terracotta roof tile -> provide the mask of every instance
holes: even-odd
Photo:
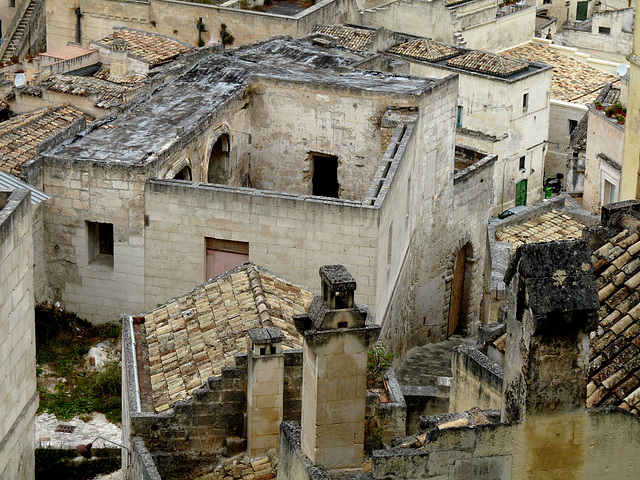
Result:
[[[593,255],[594,262],[598,264],[601,304],[599,312],[600,321],[598,329],[591,334],[590,364],[589,369],[593,385],[598,387],[588,396],[587,403],[588,407],[612,405],[622,406],[637,414],[640,402],[640,291],[636,288],[640,282],[640,258],[638,244],[638,233],[624,229],[595,251]]]
[[[14,117],[0,124],[0,170],[15,176],[21,174],[21,165],[36,156],[38,144],[59,132],[83,116],[90,122],[93,118],[68,105],[62,105],[54,107],[49,107]]]
[[[372,30],[339,25],[317,25],[314,29],[313,33],[319,33],[331,36],[337,38],[341,45],[354,50],[366,50],[369,44],[373,41],[377,34],[377,32]]]
[[[530,65],[526,62],[507,56],[475,50],[451,59],[447,61],[447,65],[502,77],[506,77],[513,74],[527,69]]]
[[[605,85],[618,81],[617,77],[597,69],[583,62],[576,60],[569,56],[554,50],[543,44],[532,42],[503,51],[502,54],[525,60],[545,63],[554,67],[552,72],[551,89],[551,98],[559,100],[584,104],[594,102],[600,91]]]
[[[120,27],[111,34],[97,41],[96,43],[111,47],[115,39],[121,39],[126,41],[127,48],[129,53],[150,63],[151,67],[166,63],[178,57],[180,54],[192,51],[194,48],[175,39],[138,30]]]
[[[102,66],[92,77],[96,78],[114,83],[123,84],[134,84],[142,82],[146,77],[142,75],[135,73],[130,73],[124,77],[120,77],[111,75],[109,66]]]
[[[292,315],[306,312],[314,295],[310,292],[248,262],[200,286],[186,295],[175,299],[145,315],[146,340],[149,360],[148,365],[152,394],[152,403],[156,411],[164,411],[177,401],[189,396],[212,375],[219,375],[223,367],[233,365],[234,354],[247,351],[247,331],[265,326],[276,326],[283,330],[286,338],[282,343],[284,349],[301,347],[302,341],[293,324]]]
[[[437,61],[449,58],[459,54],[460,50],[457,48],[446,44],[429,39],[421,39],[394,46],[388,50],[388,52],[412,58],[429,61]]]

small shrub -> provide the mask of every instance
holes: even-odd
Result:
[[[387,347],[381,344],[376,344],[367,352],[367,388],[371,389],[381,385],[384,372],[390,367],[393,360],[395,358],[395,354],[387,350]]]

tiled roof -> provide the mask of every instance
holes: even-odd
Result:
[[[587,226],[569,215],[556,210],[552,210],[536,218],[530,219],[524,222],[509,226],[496,233],[496,239],[499,241],[512,243],[514,253],[518,246],[527,243],[534,243],[573,239],[582,237],[582,230]]]
[[[600,92],[596,100],[600,101],[604,105],[612,104],[616,102],[620,101],[621,94],[621,90],[618,84],[607,84]]]
[[[363,29],[352,27],[337,25],[317,25],[312,33],[319,33],[335,37],[339,40],[340,44],[348,48],[355,50],[365,50],[370,42],[374,39],[378,32],[367,29]]]
[[[251,329],[267,326],[280,327],[285,335],[283,348],[300,348],[302,341],[293,324],[292,314],[306,313],[313,297],[311,292],[250,263],[246,263],[198,287],[187,295],[177,298],[145,315],[145,326],[153,407],[159,412],[166,410],[175,402],[188,396],[205,382],[209,376],[220,374],[222,367],[233,365],[234,353],[247,351],[247,332]]]
[[[104,80],[114,83],[125,84],[134,84],[143,81],[146,77],[142,75],[135,73],[130,73],[125,77],[119,77],[111,75],[109,66],[103,66],[92,77]]]
[[[523,61],[494,53],[479,51],[475,50],[453,58],[447,61],[447,65],[466,69],[483,73],[505,77],[527,69],[529,64]]]
[[[53,58],[61,61],[68,60],[79,57],[89,55],[98,51],[95,49],[90,49],[83,47],[79,45],[66,45],[66,46],[50,51],[45,52],[40,54],[40,56]]]
[[[176,58],[182,53],[186,53],[195,49],[177,40],[147,32],[125,28],[119,28],[111,34],[95,42],[110,47],[116,39],[122,39],[126,41],[127,47],[129,53],[150,63],[151,67],[165,63]]]
[[[547,46],[539,43],[532,42],[501,52],[501,54],[531,61],[540,62],[553,66],[551,86],[551,98],[558,100],[584,104],[593,102],[602,88],[609,83],[616,82],[617,78],[613,75],[606,73],[587,64],[574,59],[567,55],[553,50]]]
[[[394,46],[388,50],[388,52],[408,57],[429,61],[436,61],[445,59],[457,55],[460,51],[460,50],[452,46],[429,39],[421,39]]]
[[[599,312],[599,327],[591,335],[591,344],[589,370],[591,380],[587,387],[587,407],[618,406],[638,414],[640,409],[640,239],[639,233],[640,221],[625,217],[627,228],[611,238],[593,254],[594,271],[601,304]]]
[[[107,109],[125,102],[134,95],[142,88],[140,85],[121,85],[100,79],[91,77],[83,77],[71,75],[53,75],[41,83],[39,87],[23,88],[22,93],[37,96],[41,96],[43,89],[56,92],[86,97],[95,93],[99,97],[95,104],[96,107]]]
[[[80,111],[68,105],[53,107],[49,107],[26,114],[20,115],[0,123],[0,170],[15,176],[21,174],[21,165],[36,156],[38,144],[62,130],[84,115],[89,120],[93,119],[87,116]]]

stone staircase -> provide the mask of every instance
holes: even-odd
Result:
[[[464,38],[463,34],[460,32],[455,32],[454,31],[453,36],[455,40],[455,45],[461,47],[466,47],[467,42]]]
[[[5,52],[0,61],[5,62],[10,61],[12,57],[16,56],[16,49],[22,37],[28,33],[28,24],[36,8],[37,0],[31,0],[14,33],[11,37]]]
[[[456,335],[452,335],[445,341],[412,348],[406,355],[401,365],[396,371],[396,376],[407,404],[407,434],[417,433],[419,419],[421,415],[444,413],[448,412],[452,371],[451,364],[453,349],[459,345],[475,343],[475,340]]]

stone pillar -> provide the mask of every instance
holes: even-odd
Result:
[[[126,76],[128,72],[127,64],[128,52],[127,42],[122,38],[115,38],[112,43],[110,57],[110,72],[112,76],[122,78]]]
[[[278,448],[280,423],[283,417],[283,393],[284,355],[282,354],[281,343],[284,338],[284,334],[278,327],[253,329],[249,331],[250,345],[248,357],[248,384],[247,401],[248,423],[247,448],[249,455],[253,457],[273,448]]]
[[[379,336],[380,327],[375,324],[368,308],[354,303],[355,281],[343,265],[321,266],[322,294],[314,297],[308,315],[294,316],[296,327],[304,337],[302,409],[302,449],[312,462],[327,469],[340,469],[360,467],[363,461],[367,351]]]
[[[522,421],[529,416],[583,411],[586,406],[586,390],[589,353],[589,332],[597,327],[599,300],[591,263],[591,251],[585,240],[522,245],[518,248],[505,276],[509,309],[507,316],[507,333],[504,374],[502,422]]]

